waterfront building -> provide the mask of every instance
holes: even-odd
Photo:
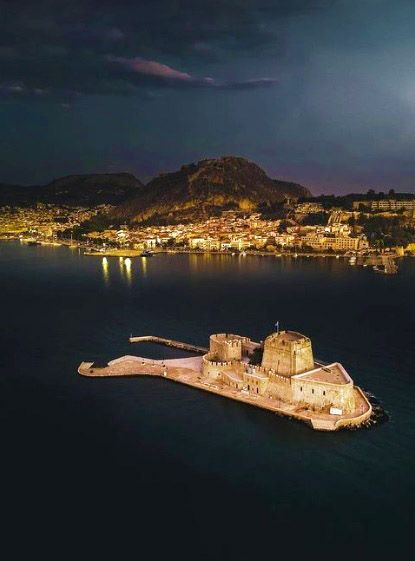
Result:
[[[189,247],[191,249],[205,249],[206,238],[199,236],[200,237],[193,236],[195,237],[190,237],[188,241]]]
[[[365,236],[353,237],[346,235],[342,235],[326,234],[322,232],[312,232],[304,236],[299,237],[299,242],[304,246],[308,246],[316,250],[324,251],[330,250],[343,252],[348,251],[357,251],[366,249],[370,246]]]
[[[353,201],[353,209],[359,209],[362,207],[368,208],[373,211],[386,212],[384,211],[409,210],[415,210],[415,197],[408,199],[379,199],[373,200]]]
[[[157,244],[157,238],[155,237],[150,237],[146,239],[145,238],[144,244],[146,249],[152,249],[156,248]]]

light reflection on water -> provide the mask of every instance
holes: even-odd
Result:
[[[126,276],[127,284],[131,285],[132,277],[132,265],[131,260],[130,258],[126,258],[124,261],[125,271]]]
[[[108,259],[107,257],[103,257],[102,260],[102,270],[104,283],[107,287],[109,283],[109,268]]]
[[[101,261],[102,267],[102,278],[104,282],[104,286],[107,287],[110,285],[110,276],[114,281],[117,277],[116,262],[116,257],[110,257],[104,256]],[[133,266],[132,261],[129,257],[125,258],[121,257],[118,260],[118,279],[125,282],[126,284],[130,286],[132,282],[133,278]]]
[[[144,257],[142,257],[141,260],[141,268],[143,277],[146,277],[147,275],[147,270],[148,258]]]

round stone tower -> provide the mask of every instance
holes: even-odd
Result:
[[[224,361],[228,361],[241,360],[242,356],[242,338],[236,335],[230,334],[214,334],[210,336],[210,355],[217,358],[217,360]]]
[[[314,369],[314,361],[311,342],[309,338],[299,333],[291,331],[281,331],[272,334],[266,338],[264,345],[264,351],[262,361],[262,366],[268,369],[274,370],[277,374],[285,376],[290,376],[308,371]]]

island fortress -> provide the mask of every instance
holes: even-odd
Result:
[[[257,343],[244,336],[224,333],[211,335],[209,349],[156,337],[130,337],[130,343],[150,341],[200,353],[204,356],[169,360],[152,360],[129,355],[112,361],[107,364],[82,362],[77,372],[85,376],[113,376],[154,375],[163,377],[275,412],[305,421],[315,429],[330,431],[349,426],[358,426],[367,421],[372,413],[372,407],[364,392],[356,385],[340,363],[336,362],[325,365],[314,360],[311,341],[308,337],[293,331],[277,331],[268,336],[263,343]]]
[[[298,333],[290,331],[283,331],[271,334],[265,341],[261,365],[253,365],[247,360],[255,345],[247,338],[229,334],[218,334],[210,336],[210,352],[203,357],[202,375],[207,379],[221,382],[235,389],[287,402],[318,411],[325,411],[339,416],[352,413],[355,409],[355,395],[353,381],[341,365],[336,363],[325,366],[315,363],[310,339]]]

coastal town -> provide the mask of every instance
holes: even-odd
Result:
[[[312,200],[303,201],[287,200],[276,210],[264,212],[246,212],[239,210],[224,210],[217,216],[209,217],[202,221],[173,224],[112,224],[104,219],[112,209],[111,205],[101,205],[90,208],[62,206],[41,203],[27,207],[4,207],[0,209],[0,238],[5,239],[19,239],[32,243],[74,244],[85,248],[90,254],[138,255],[144,251],[156,252],[161,251],[206,252],[240,254],[252,253],[281,254],[370,255],[382,253],[397,256],[415,254],[415,198],[402,200],[390,198],[355,200],[346,208]],[[379,222],[378,232],[372,227]]]
[[[0,237],[4,239],[14,239],[18,238],[39,241],[57,241],[64,231],[72,230],[95,216],[101,212],[107,212],[110,207],[109,205],[99,205],[93,208],[75,207],[42,203],[38,203],[32,206],[6,206],[0,207]]]
[[[294,221],[272,220],[264,220],[259,213],[248,214],[238,211],[223,211],[222,216],[209,218],[202,222],[164,226],[151,226],[130,230],[127,226],[118,230],[108,230],[88,234],[88,239],[93,243],[105,243],[113,246],[132,245],[134,249],[181,248],[191,250],[213,252],[239,252],[260,250],[270,252],[287,249],[312,249],[326,251],[361,251],[369,248],[368,242],[363,235],[352,236],[351,228],[346,224],[336,224],[309,226],[302,226]]]

